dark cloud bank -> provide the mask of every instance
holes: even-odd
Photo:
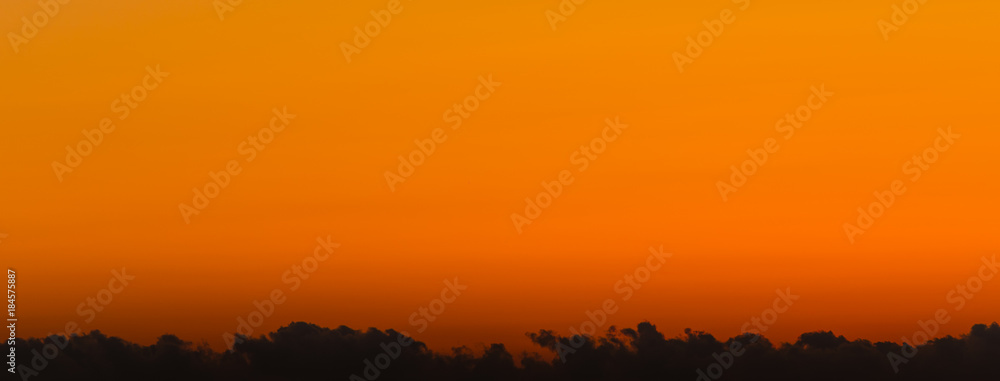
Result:
[[[967,335],[935,339],[914,349],[889,342],[850,341],[829,331],[802,334],[795,343],[773,344],[765,338],[748,334],[721,341],[706,333],[688,330],[676,338],[667,338],[648,322],[628,329],[611,328],[601,337],[564,337],[545,330],[527,335],[543,354],[509,353],[501,343],[475,352],[465,347],[453,349],[451,353],[434,353],[419,341],[411,341],[392,330],[355,330],[342,326],[333,330],[306,323],[293,323],[265,337],[245,339],[223,354],[182,340],[172,335],[161,336],[155,345],[143,346],[96,332],[64,339],[55,338],[19,340],[16,347],[20,376],[7,373],[8,379],[51,380],[422,380],[610,380],[719,380],[938,380],[1000,381],[1000,325],[975,325]],[[891,359],[895,357],[899,372],[894,371]],[[53,359],[45,359],[61,346]]]

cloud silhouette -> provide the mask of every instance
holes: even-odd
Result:
[[[1000,380],[1000,324],[974,325],[969,333],[957,338],[950,336],[929,341],[913,350],[892,342],[851,341],[827,331],[803,333],[796,342],[776,346],[762,336],[747,334],[720,341],[708,333],[687,329],[679,337],[667,338],[648,322],[620,330],[612,326],[601,336],[560,336],[546,329],[525,336],[546,353],[510,354],[502,343],[484,347],[478,357],[467,347],[453,348],[449,354],[438,353],[396,331],[370,328],[364,332],[343,326],[333,329],[296,321],[265,336],[253,338],[243,337],[231,350],[217,353],[204,344],[196,346],[173,335],[162,335],[154,345],[143,346],[94,331],[81,336],[21,339],[17,341],[18,371],[22,379],[37,380],[346,380],[693,380],[705,379],[742,380]],[[909,352],[897,374],[889,363],[891,355]]]

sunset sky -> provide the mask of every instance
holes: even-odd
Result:
[[[406,331],[436,350],[501,342],[516,350],[533,348],[523,334],[547,328],[566,334],[610,298],[620,307],[602,328],[650,322],[669,335],[691,328],[726,338],[740,333],[742,324],[772,306],[776,291],[789,289],[801,298],[763,334],[773,341],[793,341],[799,333],[825,329],[853,338],[900,342],[943,307],[953,317],[937,335],[956,334],[1000,318],[1000,281],[986,283],[959,311],[947,296],[999,252],[997,215],[1000,78],[995,1],[928,1],[898,25],[891,20],[901,1],[796,2],[792,1],[586,1],[571,11],[557,0],[492,2],[438,1],[269,2],[248,0],[230,7],[211,0],[58,2],[42,27],[24,27],[44,7],[34,0],[6,0],[0,7],[0,104],[0,259],[17,272],[21,337],[63,332],[67,322],[148,345],[165,332],[222,349],[223,337],[276,288],[287,297],[253,334],[263,334],[293,321]],[[417,333],[409,316],[431,303],[454,278],[467,287],[424,332]],[[867,208],[898,179],[906,189],[862,235],[845,234],[845,223],[858,225],[859,207]],[[673,254],[625,301],[615,284],[646,264],[652,246]],[[312,258],[318,237],[341,245],[294,291],[282,275]],[[531,224],[517,225],[511,218],[566,172],[573,178]],[[78,307],[101,292],[123,267],[133,279],[88,323]],[[777,147],[735,193],[718,190],[770,138]],[[196,214],[183,213],[219,172],[229,173],[230,182]],[[804,110],[820,87],[830,94],[788,138],[786,115]],[[400,161],[437,136],[433,152],[407,176],[399,175]],[[103,126],[114,129],[72,167],[66,157]],[[616,119],[623,125],[601,153],[580,153]],[[392,16],[365,47],[356,46],[357,32],[387,13]],[[701,32],[708,46],[689,47]],[[678,69],[678,54],[691,59]]]

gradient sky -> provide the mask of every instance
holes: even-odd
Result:
[[[527,350],[526,332],[545,328],[565,333],[608,298],[620,300],[613,285],[644,263],[651,245],[674,254],[609,321],[627,327],[647,319],[667,334],[693,328],[726,337],[738,334],[742,323],[770,306],[776,289],[789,287],[802,298],[765,333],[771,340],[790,341],[802,332],[824,329],[853,338],[899,341],[940,308],[952,309],[946,293],[976,274],[982,257],[997,254],[999,84],[996,1],[927,2],[885,40],[877,22],[890,19],[897,1],[752,1],[746,10],[735,2],[586,1],[553,30],[545,16],[559,1],[402,1],[402,10],[348,63],[340,48],[388,2],[244,2],[220,18],[211,0],[107,1],[66,3],[26,45],[0,44],[0,177],[0,258],[19,273],[20,336],[59,332],[68,321],[148,345],[164,332],[222,347],[221,336],[275,288],[288,291],[281,274],[311,254],[318,238],[329,235],[342,245],[254,334],[264,333],[294,320],[330,326],[397,328],[437,349],[496,342]],[[987,284],[940,332],[957,335],[1000,316],[1000,284]],[[510,218],[562,170],[572,171],[575,181],[520,235]],[[842,228],[898,178],[909,190],[852,245]],[[724,202],[715,186],[770,137],[781,146],[745,185]],[[439,295],[444,281],[457,277],[470,288],[422,333],[416,334],[407,317]],[[186,224],[178,208],[234,159],[243,169],[209,206]],[[51,166],[107,117],[117,128],[61,182]],[[390,191],[384,175],[440,127],[448,138],[406,181]],[[735,11],[735,20],[680,73],[673,57],[726,8]],[[124,268],[137,278],[90,322],[85,324],[76,307],[106,287],[112,270]],[[916,182],[901,171],[906,162],[935,143],[938,129],[951,127],[961,138]],[[629,126],[584,172],[569,161],[575,150],[601,135],[605,119],[618,117]],[[813,85],[835,93],[790,140],[775,130],[775,122],[806,103]],[[123,121],[111,104],[158,65],[170,75]],[[270,123],[276,106],[298,116],[250,163],[237,147]],[[503,83],[456,131],[441,116],[474,92],[482,75]],[[42,10],[34,0],[5,0],[0,8],[0,33],[20,33],[23,20]]]

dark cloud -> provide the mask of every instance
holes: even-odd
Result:
[[[496,380],[694,380],[721,375],[721,380],[896,380],[1000,380],[1000,324],[974,326],[968,335],[936,339],[914,349],[893,343],[853,340],[824,331],[801,334],[796,342],[775,346],[764,337],[748,334],[720,341],[708,333],[690,330],[670,339],[646,322],[634,328],[611,328],[600,336],[560,336],[546,329],[526,335],[543,353],[510,354],[503,344],[494,344],[476,351],[461,346],[446,354],[431,351],[422,343],[408,338],[393,330],[356,330],[343,326],[333,329],[300,322],[283,327],[265,337],[241,338],[231,351],[217,352],[170,335],[161,336],[154,345],[142,346],[95,331],[79,337],[18,340],[17,349],[20,370],[32,380],[262,380]],[[895,373],[889,361],[893,355],[899,356],[899,374]],[[26,369],[43,367],[36,376]]]

